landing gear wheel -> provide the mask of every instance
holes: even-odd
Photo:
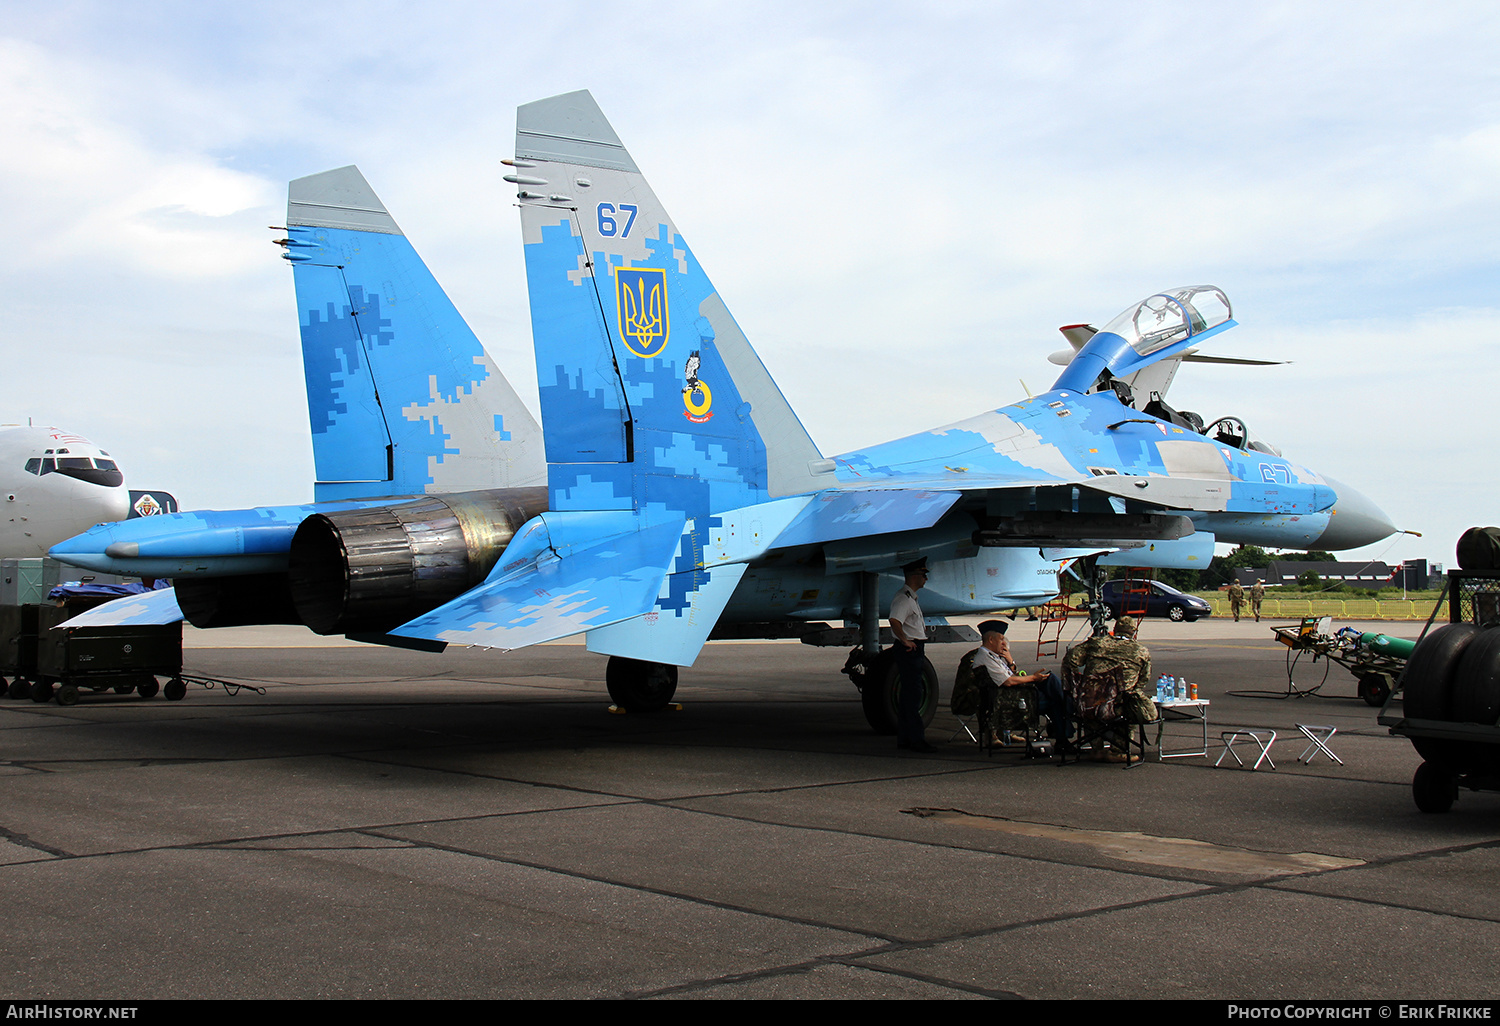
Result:
[[[50,702],[53,696],[54,687],[52,682],[47,680],[39,680],[31,685],[31,699],[40,704]]]
[[[1173,605],[1168,608],[1167,613],[1167,618],[1173,622],[1184,622],[1187,618],[1185,609],[1180,605]]]
[[[75,705],[78,701],[79,695],[78,686],[68,683],[63,685],[57,690],[56,699],[59,705],[66,706]]]
[[[25,699],[30,697],[31,693],[31,684],[23,677],[15,677],[10,683],[6,692],[8,698],[15,700]]]
[[[164,689],[164,695],[167,701],[179,701],[183,699],[187,692],[187,686],[181,677],[173,677],[166,685]]]
[[[610,697],[616,705],[631,713],[655,712],[664,709],[674,696],[678,680],[677,666],[613,656],[607,662],[606,683]]]
[[[1391,680],[1388,674],[1372,673],[1361,677],[1358,686],[1358,696],[1368,705],[1374,707],[1383,706],[1391,692]]]
[[[1457,798],[1457,778],[1450,770],[1430,762],[1423,762],[1416,771],[1412,782],[1413,796],[1417,807],[1424,813],[1445,813],[1449,811]]]
[[[144,699],[149,699],[154,697],[160,690],[160,686],[157,680],[153,677],[139,684],[135,689],[138,695]]]
[[[884,654],[869,669],[861,697],[864,714],[870,726],[877,734],[894,735],[897,729],[897,691],[900,681],[899,668],[894,658]],[[923,657],[923,673],[925,688],[921,706],[923,726],[930,725],[938,707],[940,695],[938,677],[931,662]]]

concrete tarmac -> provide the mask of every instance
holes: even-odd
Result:
[[[786,643],[714,643],[682,675],[679,712],[630,717],[608,713],[603,660],[570,643],[505,654],[456,649],[439,657],[350,644],[297,647],[311,635],[274,629],[188,634],[188,671],[264,685],[265,694],[193,688],[184,702],[88,694],[75,707],[1,701],[0,982],[7,999],[560,997],[891,998],[1496,998],[1500,991],[1489,955],[1500,945],[1500,795],[1466,793],[1449,815],[1418,813],[1409,788],[1418,759],[1407,740],[1389,736],[1337,666],[1318,695],[1293,700],[1229,696],[1231,690],[1285,691],[1285,653],[1263,625],[1212,620],[1176,626],[1149,620],[1142,632],[1158,670],[1195,678],[1210,701],[1212,756],[1138,765],[1054,765],[951,740],[934,756],[909,755],[867,729],[855,690],[838,672],[846,653]],[[1238,725],[1277,729],[1274,770],[1214,768],[1218,731]],[[1320,755],[1304,766],[1295,723],[1332,724],[1339,766]],[[1056,667],[1056,658],[1034,659],[1035,623],[1012,629],[1023,664]],[[946,689],[963,646],[930,649]],[[958,724],[944,707],[928,736],[945,743]],[[1413,637],[1421,624],[1382,625]]]

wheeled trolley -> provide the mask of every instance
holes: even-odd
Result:
[[[152,698],[162,689],[158,677],[169,678],[164,690],[167,700],[182,700],[187,690],[182,674],[181,624],[105,627],[56,627],[78,612],[59,606],[39,606],[36,640],[36,676],[31,688],[31,699],[40,703],[56,698],[60,705],[76,704],[81,690],[127,694],[133,692],[144,698]]]
[[[32,681],[36,675],[37,636],[39,605],[0,605],[0,687],[8,698],[19,699],[30,697]]]

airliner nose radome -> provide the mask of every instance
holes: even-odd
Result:
[[[1329,525],[1312,547],[1335,551],[1355,548],[1374,543],[1394,534],[1397,530],[1385,513],[1366,496],[1349,486],[1325,476],[1326,481],[1336,494]]]

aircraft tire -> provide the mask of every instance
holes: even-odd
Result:
[[[6,692],[8,698],[15,700],[26,699],[30,697],[31,689],[30,683],[23,677],[18,676],[11,680]]]
[[[896,694],[900,679],[899,669],[894,659],[883,652],[868,671],[868,681],[862,691],[862,705],[867,722],[878,735],[895,735],[897,727]],[[924,675],[926,690],[921,708],[924,726],[930,725],[940,701],[940,686],[935,669],[930,661],[924,657]]]
[[[141,698],[146,699],[152,698],[159,692],[160,688],[159,682],[153,677],[149,677],[141,682],[135,689],[137,693]]]
[[[1441,720],[1450,719],[1453,682],[1464,651],[1481,632],[1473,624],[1447,624],[1428,635],[1414,650],[1408,661],[1404,680],[1403,713],[1407,718]]]
[[[1457,777],[1449,768],[1424,761],[1415,772],[1412,785],[1414,801],[1421,812],[1432,814],[1449,812],[1458,795]]]
[[[1457,721],[1494,724],[1500,716],[1500,630],[1489,630],[1483,632],[1465,648],[1453,678],[1451,698],[1451,718]]]
[[[183,699],[187,692],[187,684],[179,677],[173,677],[166,685],[164,689],[164,697],[169,701],[179,701]]]
[[[1390,675],[1385,673],[1368,673],[1360,678],[1357,691],[1360,698],[1368,705],[1374,707],[1382,706],[1391,692],[1392,679]]]
[[[619,707],[631,713],[655,712],[664,709],[674,696],[678,681],[678,670],[676,666],[611,655],[606,666],[606,685],[612,701]]]
[[[30,697],[35,702],[41,704],[52,701],[54,687],[50,680],[40,679],[32,684]]]

